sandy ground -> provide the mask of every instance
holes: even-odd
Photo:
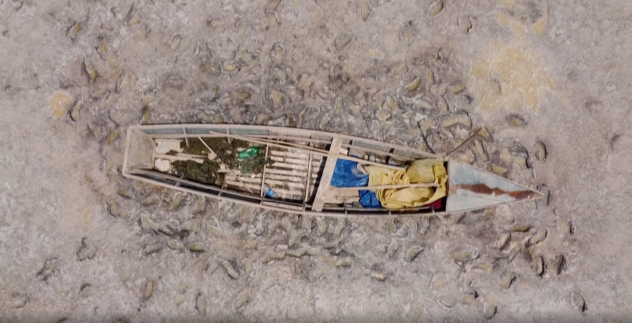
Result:
[[[630,270],[632,167],[631,101],[632,71],[631,4],[627,1],[540,0],[444,1],[442,8],[428,1],[229,1],[138,1],[133,7],[121,1],[32,1],[0,0],[0,297],[0,320],[10,322],[287,321],[407,321],[434,322],[489,321],[625,322],[632,316]],[[126,127],[138,123],[214,122],[286,125],[340,132],[426,148],[445,153],[482,125],[493,137],[469,145],[454,156],[483,168],[503,172],[508,178],[534,188],[544,183],[551,189],[550,202],[503,207],[482,212],[431,219],[336,220],[303,218],[211,201],[132,183],[120,175]],[[537,159],[538,141],[547,146],[547,159]],[[495,246],[502,234],[510,234],[509,242],[499,250]],[[154,227],[183,228],[179,233],[154,231]],[[470,120],[447,127],[456,115]],[[195,243],[205,251],[192,253],[186,246]]]

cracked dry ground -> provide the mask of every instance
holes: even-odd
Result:
[[[632,7],[627,1],[511,0],[489,1],[311,1],[136,1],[64,1],[0,0],[0,284],[0,321],[49,322],[246,321],[412,321],[429,322],[494,321],[623,322],[631,316],[630,245],[631,155],[630,111],[632,40],[629,36]],[[393,142],[446,154],[481,126],[487,130],[456,153],[453,157],[551,194],[543,201],[440,218],[331,219],[299,217],[200,198],[126,180],[120,175],[125,131],[130,124],[186,123],[262,124],[317,129]]]

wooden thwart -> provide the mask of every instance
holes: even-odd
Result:
[[[335,168],[338,159],[336,154],[327,157],[325,165],[323,170],[318,188],[312,208],[313,211],[322,211],[325,201],[328,188],[329,189],[331,181]],[[342,144],[342,138],[333,138],[330,148],[330,151],[336,152],[341,148]]]

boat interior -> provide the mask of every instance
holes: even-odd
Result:
[[[265,208],[296,213],[324,213],[330,215],[381,215],[433,213],[445,212],[445,196],[439,208],[426,206],[397,209],[367,208],[360,205],[360,190],[353,187],[334,187],[330,185],[337,159],[354,161],[361,165],[379,165],[387,168],[402,169],[413,161],[423,159],[442,159],[437,155],[411,148],[359,138],[317,131],[275,127],[223,125],[162,125],[158,126],[133,126],[128,130],[123,175],[146,182],[189,192],[252,205],[258,205]],[[213,170],[218,176],[213,182],[201,182],[183,172],[174,171],[176,166],[188,161],[202,165],[214,156],[219,168]],[[227,160],[230,156],[242,154],[251,147],[258,147],[259,161],[258,170],[249,172],[242,167]],[[202,153],[187,153],[187,147],[199,147],[200,143],[207,149]],[[222,144],[231,155],[214,152],[211,146],[217,147]],[[157,167],[159,162],[173,165],[170,169]],[[176,148],[168,151],[159,146],[166,143]],[[445,168],[449,169],[448,161],[444,160]]]

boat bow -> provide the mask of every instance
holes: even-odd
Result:
[[[478,169],[470,165],[455,161],[450,161],[449,170],[449,193],[446,208],[447,213],[458,212],[493,207],[499,205],[540,198],[543,197],[542,193],[523,186],[496,175]]]

